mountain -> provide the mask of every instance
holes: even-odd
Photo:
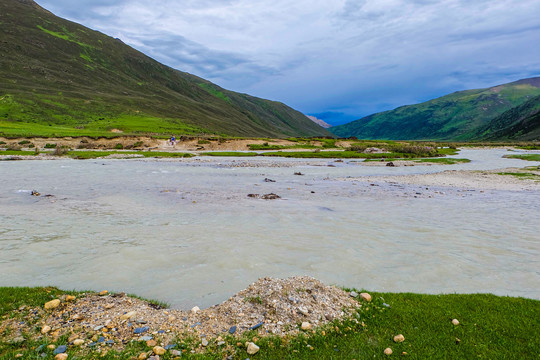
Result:
[[[31,0],[0,0],[0,135],[18,136],[23,135],[101,135],[116,131],[162,135],[167,134],[188,134],[209,133],[239,136],[274,137],[299,136],[331,136],[329,132],[309,120],[306,116],[284,104],[226,90],[199,77],[163,65],[120,41],[80,25],[55,16]]]
[[[475,140],[491,134],[493,140],[499,139],[489,124],[504,113],[540,95],[540,77],[535,77],[485,89],[461,91],[419,104],[400,107],[394,110],[374,114],[340,126],[332,127],[331,131],[341,137],[356,137],[364,139],[438,140]],[[509,124],[501,120],[499,125]],[[510,138],[510,134],[506,134],[506,138]]]
[[[317,118],[313,116],[306,115],[310,120],[321,126],[326,129],[327,129],[333,126],[327,123],[323,120]]]
[[[507,111],[494,119],[486,126],[480,129],[478,133],[479,138],[487,140],[518,140],[527,141],[540,140],[540,96],[536,96],[522,104]]]

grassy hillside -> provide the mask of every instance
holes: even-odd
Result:
[[[333,133],[342,137],[349,137],[353,136],[364,139],[451,140],[458,140],[465,141],[478,139],[481,129],[488,133],[487,126],[491,121],[507,111],[526,102],[536,96],[540,95],[540,78],[530,78],[486,89],[461,91],[419,104],[400,107],[394,110],[375,114],[350,123],[330,128]],[[494,140],[499,138],[495,135]]]
[[[509,110],[494,119],[486,126],[480,129],[479,136],[486,140],[497,139],[522,140],[527,141],[536,140],[540,140],[540,96],[536,96],[523,104]]]
[[[269,137],[331,135],[326,130],[315,124],[300,113],[283,104],[229,91],[198,77],[167,67],[126,45],[121,41],[55,16],[30,0],[0,0],[0,135],[13,136],[64,136],[81,135],[100,136],[109,134],[112,129],[118,129],[126,133],[171,134],[217,133],[238,136],[265,136]]]

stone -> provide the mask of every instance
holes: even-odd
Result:
[[[57,354],[54,358],[54,360],[67,360],[68,358],[68,354],[64,353],[59,353],[61,354]]]
[[[144,327],[137,328],[134,330],[134,334],[141,334],[146,332],[150,329],[149,328],[148,326]]]
[[[354,291],[351,291],[350,296],[356,298],[358,295],[358,293]]]
[[[42,327],[41,332],[42,334],[46,334],[50,332],[51,331],[51,327],[46,325]]]
[[[399,335],[394,336],[393,341],[394,339],[394,342],[398,343],[399,341],[399,343],[404,341],[405,339],[405,337],[401,334],[397,334]]]
[[[171,315],[168,317],[168,321],[171,322],[176,320],[176,317],[173,315]]]
[[[53,344],[51,344],[46,347],[50,350],[53,350],[57,347]]]
[[[194,306],[191,310],[191,313],[194,314],[195,314],[200,311],[200,308],[198,306]]]
[[[66,297],[66,301],[72,301],[76,299],[76,297],[72,295],[67,295]]]
[[[84,344],[84,340],[80,339],[77,339],[73,341],[73,345],[75,346],[79,346],[83,344]]]
[[[94,331],[98,331],[104,328],[104,326],[102,325],[100,325],[93,328]]]
[[[307,322],[302,322],[301,327],[302,330],[310,330],[312,327],[311,323]]]
[[[459,321],[457,319],[453,319],[452,322],[452,324],[456,326],[459,325]]]
[[[393,352],[391,348],[387,348],[384,350],[384,354],[388,356],[392,354]]]
[[[305,316],[307,316],[309,313],[308,309],[304,307],[298,307],[298,312],[299,312]]]
[[[128,312],[120,316],[120,320],[127,320],[131,318],[136,315],[137,312],[135,311],[131,311],[129,312]]]
[[[255,330],[262,326],[264,323],[265,322],[261,322],[249,328],[249,330]]]
[[[232,326],[229,330],[230,335],[231,334],[234,334],[236,332],[237,328],[237,326]]]
[[[251,342],[248,342],[247,347],[247,352],[249,355],[253,355],[257,353],[260,349],[257,345]]]
[[[139,360],[143,360],[147,359],[147,354],[145,353],[141,353],[138,357]]]
[[[207,339],[205,338],[203,338],[201,342],[201,345],[205,347],[208,346],[209,343]]]
[[[154,354],[159,355],[163,355],[167,352],[166,351],[163,347],[159,346],[155,346],[153,349]]]
[[[105,305],[105,309],[110,309],[114,307],[116,305],[112,303],[110,303]]]
[[[15,355],[15,358],[19,358],[23,357],[23,354],[19,353]]]
[[[104,296],[108,294],[108,291],[106,290],[104,290],[99,293],[100,296]]]
[[[50,301],[46,303],[45,302],[44,308],[47,310],[51,310],[56,308],[60,305],[60,301],[59,299],[55,299]]]
[[[67,346],[65,345],[61,345],[59,346],[55,349],[54,354],[56,354],[65,353],[67,350]]]
[[[360,297],[365,301],[367,302],[371,302],[372,298],[370,294],[368,293],[360,293]]]
[[[155,340],[151,339],[152,340],[148,340],[146,343],[146,344],[148,347],[152,347],[152,348],[156,346],[157,344],[157,342]]]
[[[385,165],[388,167],[395,167],[395,164],[393,162],[389,162]]]
[[[170,353],[173,356],[181,356],[182,352],[178,350],[171,350]]]
[[[139,338],[139,341],[148,341],[153,339],[153,337],[148,335],[147,336],[143,336]]]

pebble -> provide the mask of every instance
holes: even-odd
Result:
[[[46,303],[45,302],[44,308],[47,310],[53,309],[58,307],[60,305],[60,301],[59,299],[55,299],[50,301]]]
[[[312,327],[311,323],[307,322],[302,322],[301,327],[302,330],[310,330]]]
[[[397,342],[402,342],[406,339],[405,338],[402,334],[397,334],[399,335],[394,336],[394,339],[393,337],[394,342],[399,343]]]
[[[148,340],[146,343],[147,346],[150,347],[154,347],[158,344],[157,343],[156,341],[152,339],[153,340]]]
[[[153,339],[153,337],[148,335],[147,336],[143,336],[139,338],[139,341],[148,341]]]
[[[15,358],[19,358],[23,357],[23,354],[19,353],[17,354],[16,354]]]
[[[452,322],[452,324],[456,326],[459,325],[459,321],[457,319],[453,319]]]
[[[255,330],[262,326],[264,323],[265,322],[261,322],[249,328],[249,330]]]
[[[364,301],[371,302],[372,298],[370,294],[368,293],[360,293],[360,296]]]
[[[384,350],[384,354],[389,356],[389,354],[390,356],[393,352],[391,348],[387,348]]]
[[[65,353],[67,349],[67,346],[65,345],[61,345],[59,346],[55,349],[54,354],[56,354]]]
[[[104,326],[103,325],[99,325],[99,326],[94,327],[94,331],[98,331],[104,328]]]
[[[120,320],[127,320],[131,318],[136,315],[136,311],[132,311],[128,312],[120,316]]]
[[[350,294],[350,296],[356,298],[358,295],[358,293],[354,291],[353,290]]]
[[[298,312],[299,312],[305,316],[308,316],[309,312],[307,308],[303,307],[298,307]]]
[[[73,341],[73,345],[78,346],[79,346],[83,344],[84,344],[84,340],[81,339],[77,339]]]
[[[136,328],[135,327],[134,334],[141,334],[146,332],[150,329],[149,328],[148,326],[144,327]]]
[[[138,357],[139,360],[143,360],[147,359],[147,354],[145,353],[141,353]]]
[[[42,327],[41,332],[42,334],[46,334],[51,331],[51,327],[46,325]]]
[[[166,351],[163,347],[159,346],[155,346],[153,349],[154,354],[159,355],[163,355],[167,352]]]
[[[200,311],[200,308],[198,306],[194,306],[191,310],[191,313],[195,314]]]
[[[99,293],[100,296],[104,296],[108,294],[108,291],[106,290],[104,290]]]
[[[56,360],[67,360],[68,358],[68,354],[64,353],[59,353],[61,354],[57,354],[54,358]]]
[[[171,350],[170,353],[173,356],[181,356],[182,352],[181,354],[181,351],[177,350]]]
[[[51,344],[46,347],[50,350],[53,350],[57,347],[55,345]]]
[[[203,338],[201,343],[203,347],[204,345],[204,347],[208,346],[209,343],[207,339],[205,338]]]
[[[237,328],[237,326],[232,326],[229,330],[230,335],[231,334],[234,334],[236,332]]]
[[[251,355],[253,355],[257,353],[260,349],[257,345],[251,342],[249,342],[247,348],[247,353]]]
[[[72,301],[76,299],[76,297],[72,295],[67,295],[66,297],[66,301]]]

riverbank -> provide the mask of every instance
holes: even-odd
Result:
[[[468,295],[432,295],[384,293],[362,293],[358,290],[343,290],[326,286],[312,278],[298,277],[285,280],[264,278],[219,305],[206,309],[183,312],[162,308],[154,303],[120,294],[67,292],[54,288],[1,288],[0,359],[8,359],[32,357],[93,359],[97,356],[107,359],[182,358],[211,359],[273,359],[280,358],[301,359],[324,358],[358,359],[367,357],[400,356],[408,355],[417,358],[531,358],[536,356],[540,342],[535,332],[540,314],[540,301],[480,294]],[[323,316],[318,311],[327,313],[336,300],[342,306],[335,318]],[[282,321],[286,332],[276,333],[271,329]],[[244,327],[243,321],[253,325]]]

